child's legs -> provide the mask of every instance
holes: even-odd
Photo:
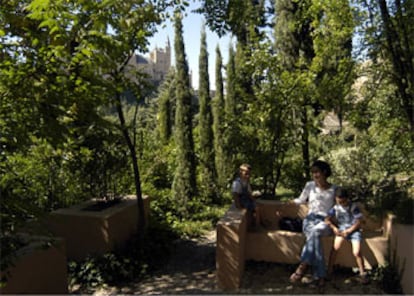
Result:
[[[255,223],[257,219],[256,205],[255,204],[251,199],[242,199],[241,202],[243,207],[247,209],[250,222],[249,220],[249,224],[251,225],[257,225],[257,223]]]
[[[335,236],[332,248],[330,254],[328,266],[328,274],[332,273],[334,264],[336,259],[337,252],[341,246],[345,239],[343,237],[339,236]]]
[[[361,241],[357,240],[352,240],[352,248],[353,254],[356,260],[357,265],[359,269],[360,274],[364,274],[365,273],[364,262],[363,258],[361,254]]]
[[[256,225],[260,225],[261,223],[261,211],[260,207],[256,206],[255,208],[256,218]]]

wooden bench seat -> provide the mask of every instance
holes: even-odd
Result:
[[[305,239],[304,234],[279,229],[279,221],[280,217],[296,217],[305,218],[308,209],[306,205],[298,205],[275,201],[259,200],[257,204],[261,207],[262,217],[269,223],[269,227],[253,231],[248,231],[246,211],[237,209],[233,205],[220,220],[217,225],[217,241],[216,258],[217,278],[219,287],[228,290],[233,290],[239,288],[244,270],[245,261],[249,260],[296,264],[300,262],[300,255]],[[376,266],[385,264],[388,248],[388,241],[391,231],[393,217],[389,216],[381,222],[373,220],[360,204],[361,210],[364,214],[362,251],[366,268],[370,269]],[[349,242],[345,243],[338,252],[336,264],[346,267],[357,267]],[[323,244],[325,259],[327,264],[334,237],[323,237]],[[278,217],[277,212],[281,213]]]

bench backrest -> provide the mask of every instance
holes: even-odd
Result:
[[[295,204],[280,201],[268,200],[264,200],[258,199],[257,202],[260,207],[260,210],[262,214],[262,218],[269,224],[271,228],[278,228],[280,218],[285,217],[295,218],[298,217],[304,219],[308,211],[308,208],[306,204],[297,205]],[[379,229],[383,226],[381,222],[377,219],[373,218],[361,203],[357,203],[364,217],[362,224],[362,229],[369,231],[375,231]]]

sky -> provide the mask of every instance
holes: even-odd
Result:
[[[192,74],[192,85],[194,89],[198,89],[199,72],[198,67],[198,62],[200,51],[200,46],[201,32],[204,21],[202,14],[191,13],[191,11],[199,7],[201,3],[195,3],[191,1],[189,7],[187,7],[187,14],[183,19],[183,36],[186,56],[189,68]],[[231,38],[227,36],[219,38],[217,34],[209,30],[206,25],[206,38],[208,54],[209,77],[211,90],[215,90],[215,74],[216,50],[217,44],[220,48],[224,66],[227,62],[229,49]],[[155,47],[164,48],[169,37],[172,53],[172,63],[174,66],[174,30],[173,23],[167,22],[165,28],[159,27],[157,33],[149,40],[150,42],[149,50],[152,51]]]

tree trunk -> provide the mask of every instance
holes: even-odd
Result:
[[[395,72],[394,81],[398,88],[399,95],[402,101],[402,105],[406,113],[411,133],[411,139],[414,140],[414,90],[414,68],[412,60],[410,45],[408,41],[408,35],[403,18],[401,17],[402,11],[400,0],[395,2],[397,8],[396,17],[400,19],[399,27],[395,26],[389,13],[389,9],[385,0],[379,0],[379,5],[381,13],[381,17],[384,25],[388,54],[390,55],[391,61]]]
[[[302,109],[302,114],[301,118],[302,122],[302,130],[303,128],[302,135],[302,148],[303,166],[303,170],[305,179],[308,180],[310,179],[310,174],[309,169],[310,165],[309,148],[309,132],[308,128],[307,109],[305,105],[304,105]]]
[[[121,98],[120,94],[118,92],[116,99],[116,107],[121,126],[121,130],[130,152],[133,167],[135,188],[137,200],[138,213],[137,230],[137,234],[139,238],[143,237],[145,226],[145,214],[143,201],[142,196],[139,170],[135,148],[135,144],[133,143],[129,134],[126,126],[124,114],[122,109]]]

